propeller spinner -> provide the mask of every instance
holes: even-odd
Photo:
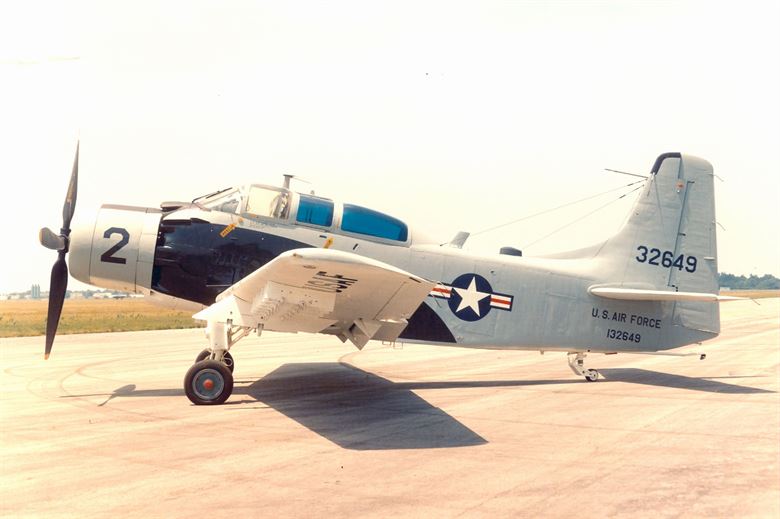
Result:
[[[70,182],[63,208],[63,222],[59,236],[46,227],[39,231],[39,240],[43,246],[58,252],[58,257],[53,266],[51,273],[47,319],[45,350],[44,359],[49,358],[61,314],[66,292],[68,280],[68,269],[65,258],[69,248],[70,225],[75,209],[77,195],[79,148],[78,143],[76,151]]]

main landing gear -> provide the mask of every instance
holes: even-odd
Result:
[[[232,355],[228,351],[224,351],[223,358],[222,356],[221,362],[227,366],[231,373],[234,371],[235,364]],[[208,359],[212,359],[213,351],[207,348],[200,352],[196,358],[195,363]]]
[[[185,393],[191,402],[197,405],[216,405],[224,403],[231,394],[233,389],[233,377],[231,371],[226,365],[219,361],[209,359],[196,362],[185,375],[184,384]]]
[[[250,328],[234,327],[229,321],[227,324],[209,321],[206,330],[211,347],[203,350],[197,356],[194,363],[187,372],[184,379],[184,392],[191,402],[197,405],[218,405],[224,403],[230,396],[234,387],[233,373],[235,365],[234,360],[228,349],[241,339],[250,333]]]
[[[573,352],[568,354],[568,362],[570,367],[575,374],[582,376],[589,382],[595,382],[599,377],[598,371],[593,369],[586,369],[584,365],[584,361],[587,354],[583,352]]]

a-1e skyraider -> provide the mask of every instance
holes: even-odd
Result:
[[[64,258],[70,251],[70,273],[78,280],[101,287],[145,294],[150,301],[196,312],[193,318],[206,321],[207,344],[184,377],[184,392],[194,404],[222,404],[232,393],[234,360],[229,350],[252,331],[329,333],[362,349],[370,339],[464,347],[568,352],[570,369],[590,382],[598,379],[599,373],[584,366],[587,353],[657,352],[707,340],[720,334],[719,301],[731,298],[719,296],[712,165],[702,159],[677,153],[663,153],[655,162],[624,227],[607,241],[590,247],[546,257],[524,257],[510,247],[490,256],[463,251],[464,232],[445,245],[415,232],[405,222],[362,206],[295,192],[288,186],[251,185],[223,190],[185,203],[164,203],[158,208],[102,205],[95,220],[70,228],[76,201],[78,162],[77,150],[59,235],[42,228],[40,243],[60,253],[52,271],[45,353],[49,357],[65,295],[69,271]]]

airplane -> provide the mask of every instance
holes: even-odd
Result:
[[[228,188],[185,202],[164,202],[157,208],[102,204],[95,220],[70,228],[77,200],[78,145],[58,235],[44,227],[38,237],[43,246],[59,252],[52,271],[44,358],[50,355],[67,288],[68,270],[75,279],[99,287],[143,294],[151,302],[196,313],[192,317],[206,322],[207,347],[200,352],[184,377],[184,393],[194,405],[222,404],[232,395],[234,360],[230,350],[244,337],[263,330],[331,334],[361,349],[371,340],[479,348],[566,352],[572,372],[594,382],[600,373],[584,364],[589,353],[660,352],[714,338],[720,333],[719,302],[740,298],[719,296],[713,168],[706,160],[678,153],[664,153],[656,159],[624,226],[608,240],[590,247],[542,257],[529,257],[508,246],[496,254],[479,254],[462,249],[468,233],[460,233],[446,245],[426,237],[395,217],[361,206],[291,190],[289,174],[281,187],[257,184]]]

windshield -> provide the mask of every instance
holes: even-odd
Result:
[[[219,192],[196,199],[196,201],[205,207],[217,211],[229,213],[236,213],[240,207],[241,197],[240,192],[234,188],[220,191]]]

